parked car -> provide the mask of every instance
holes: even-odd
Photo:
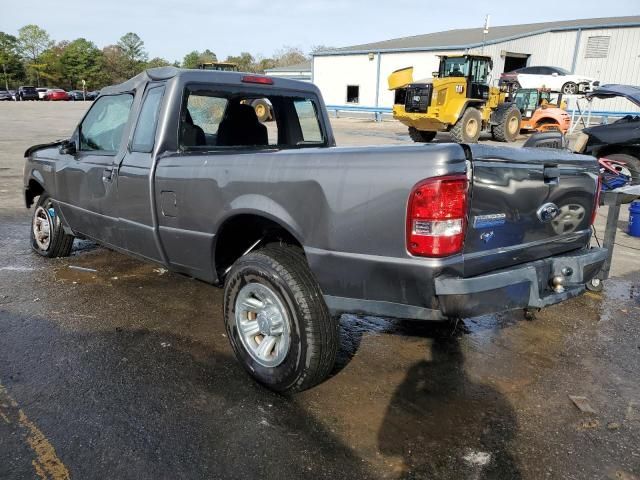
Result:
[[[86,100],[94,101],[99,95],[100,91],[96,91],[90,91],[86,92]]]
[[[590,90],[599,83],[590,78],[584,76],[572,74],[563,68],[547,66],[533,66],[517,69],[511,72],[501,74],[499,85],[508,85],[513,93],[520,88],[536,89],[541,88],[565,94],[576,94]]]
[[[580,151],[599,158],[606,158],[609,164],[619,172],[630,177],[632,184],[640,184],[640,113],[636,115],[628,115],[610,124],[600,125],[583,129],[581,133],[589,137],[582,140],[584,147]],[[604,99],[617,98],[625,98],[640,108],[640,87],[628,85],[610,84],[601,87],[586,95],[587,99],[596,98]]]
[[[48,89],[45,95],[44,99],[48,101],[69,101],[69,96],[65,90],[61,89]]]
[[[38,93],[39,98],[40,100],[44,100],[45,99],[45,95],[48,89],[49,88],[36,88],[36,90]]]
[[[85,100],[85,95],[83,91],[79,90],[72,90],[68,92],[69,100],[76,101],[81,101]]]
[[[8,90],[8,91],[12,98],[12,100],[16,101],[16,90],[11,90],[12,89]]]
[[[598,167],[595,158],[561,151],[453,144],[337,148],[319,88],[310,83],[243,73],[165,68],[150,69],[122,84],[104,88],[69,139],[27,149],[24,182],[26,206],[34,206],[30,232],[33,250],[46,258],[69,255],[75,238],[86,238],[224,288],[224,322],[235,355],[253,378],[275,391],[300,391],[319,383],[331,373],[339,345],[338,317],[345,312],[425,320],[441,320],[521,308],[541,308],[580,295],[604,262],[607,250],[590,247],[591,225],[595,216]],[[265,97],[273,107],[275,119],[270,130],[259,121],[250,100]],[[565,224],[560,212],[566,205],[578,205],[581,213]]]
[[[0,89],[0,101],[9,101],[13,100],[11,93],[7,90],[3,89]]]
[[[37,91],[35,87],[31,86],[20,86],[16,92],[16,100],[18,101],[35,100],[39,100],[39,96]]]

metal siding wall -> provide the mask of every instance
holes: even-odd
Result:
[[[622,83],[640,85],[640,28],[582,30],[575,73],[598,79],[603,83]],[[314,57],[314,81],[321,90],[327,104],[346,104],[346,85],[360,85],[360,106],[375,106],[377,57],[371,60],[365,54]],[[529,65],[550,65],[571,69],[578,31],[551,32],[485,46],[484,54],[492,57],[494,62],[492,81],[495,85],[504,67],[504,58],[500,55],[502,51],[529,54]],[[388,90],[387,77],[393,70],[414,65],[414,79],[428,78],[438,66],[438,55],[463,53],[461,52],[431,52],[383,53],[381,59],[379,94],[379,106],[390,107],[393,101],[393,93]],[[596,35],[611,35],[609,55],[604,59],[584,59],[587,37]],[[605,102],[595,101],[593,106],[594,110],[634,111],[639,110],[624,99]],[[479,54],[482,48],[473,48],[470,53]]]
[[[640,85],[640,28],[624,28],[593,30],[586,30],[582,32],[582,39],[577,59],[576,72],[600,81],[602,85],[613,83]],[[587,39],[591,36],[610,36],[609,52],[606,58],[585,58]],[[593,110],[639,111],[640,109],[625,99],[601,100],[595,99],[593,103]]]
[[[366,106],[375,106],[375,94],[376,88],[375,84],[377,65],[376,58],[369,60],[368,55],[335,55],[333,56],[319,56],[314,58],[313,67],[313,81],[320,89],[326,104],[337,105],[346,105],[346,95],[347,85],[359,85],[359,105]]]

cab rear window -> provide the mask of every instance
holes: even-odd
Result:
[[[300,96],[253,88],[239,88],[234,91],[221,91],[209,86],[192,85],[185,88],[180,118],[179,137],[180,147],[184,150],[209,150],[235,148],[256,149],[276,149],[326,146],[326,138],[318,115],[317,99],[313,96]]]

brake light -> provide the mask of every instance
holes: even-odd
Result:
[[[602,179],[600,175],[597,176],[596,191],[594,197],[594,204],[592,212],[591,221],[590,225],[594,225],[597,214],[598,209],[600,205],[600,201],[602,186]]]
[[[273,85],[273,81],[272,79],[268,77],[260,76],[248,75],[250,76],[243,76],[241,81],[244,83],[249,83],[262,84]]]
[[[416,185],[412,190],[409,199],[407,210],[407,230],[406,234],[407,250],[413,255],[435,257],[441,257],[450,255],[460,252],[463,246],[466,228],[468,181],[466,175],[452,175],[424,180]]]

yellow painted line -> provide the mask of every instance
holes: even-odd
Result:
[[[15,424],[24,436],[26,442],[34,453],[35,457],[32,462],[36,475],[43,480],[70,480],[71,477],[67,468],[58,457],[53,446],[48,440],[43,433],[26,415],[22,409],[20,409],[16,401],[10,396],[5,388],[0,383],[0,417],[8,424]]]

